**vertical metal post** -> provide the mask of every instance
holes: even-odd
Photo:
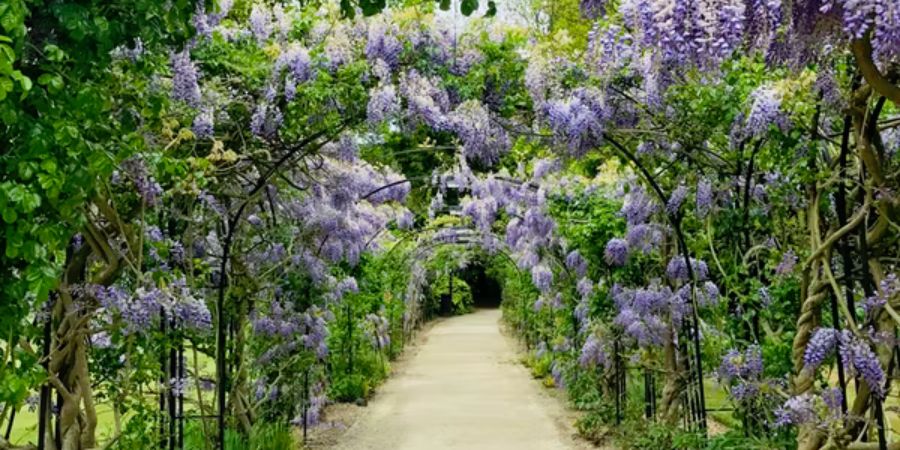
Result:
[[[619,352],[619,340],[617,337],[614,341],[614,366],[615,388],[616,425],[621,424],[622,418],[622,406],[621,402],[622,394],[622,386],[621,379],[622,375],[621,370],[621,360]]]
[[[346,312],[347,316],[346,326],[347,328],[347,338],[348,358],[348,362],[346,370],[346,374],[352,374],[353,370],[353,354],[354,350],[353,339],[352,312],[352,308],[350,302],[346,302],[347,304]]]
[[[310,403],[309,376],[310,368],[307,368],[304,373],[304,389],[303,412],[303,439],[304,445],[307,441],[309,420],[308,415]]]
[[[49,384],[45,382],[41,386],[39,407],[38,442],[38,450],[46,450],[46,437],[50,413],[51,393],[51,389]],[[44,324],[42,350],[43,360],[43,364],[45,371],[49,371],[49,359],[51,343],[52,323],[53,295],[46,306],[46,312],[47,316]]]
[[[219,277],[219,291],[216,306],[217,315],[216,334],[216,367],[217,389],[217,424],[216,449],[224,450],[225,440],[226,420],[227,371],[226,356],[227,334],[226,336],[227,316],[225,308],[225,292],[227,284],[227,261],[229,257],[230,243],[223,249],[223,262]]]
[[[184,430],[185,426],[184,403],[184,387],[183,385],[178,394],[178,425],[177,448],[183,450],[184,448]],[[183,337],[179,337],[178,354],[178,375],[180,380],[185,380],[186,374]]]
[[[166,340],[167,334],[167,316],[164,308],[160,307],[160,322],[159,329],[163,340],[160,351],[159,358],[160,369],[158,402],[159,412],[158,424],[159,438],[159,448],[164,450],[168,448],[167,435],[167,424],[166,422],[167,406],[168,367],[167,360],[168,360]]]
[[[170,321],[170,334],[165,337],[165,343],[168,348],[169,358],[169,382],[167,386],[168,390],[168,434],[167,439],[169,446],[169,450],[176,450],[177,405],[176,400],[176,382],[180,388],[181,381],[178,377],[177,349],[171,343],[170,337],[176,335],[175,322],[174,317]]]
[[[12,428],[15,421],[18,408],[14,405],[10,405],[11,409],[12,408],[9,420],[7,424],[7,428],[4,435],[6,440],[9,441],[11,434]]]

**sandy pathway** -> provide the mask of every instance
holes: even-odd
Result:
[[[384,384],[358,419],[339,440],[336,449],[349,450],[365,449],[394,450],[488,449],[543,450],[579,449],[584,445],[573,438],[566,413],[559,401],[547,395],[518,362],[513,343],[500,333],[498,321],[500,317],[500,310],[482,310],[471,314],[448,319],[437,324],[427,332],[427,339],[400,372]]]

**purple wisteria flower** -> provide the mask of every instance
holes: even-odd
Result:
[[[199,106],[201,99],[201,93],[199,85],[199,72],[195,65],[191,59],[189,47],[180,52],[171,54],[170,59],[170,63],[173,76],[172,81],[173,85],[172,96],[173,99],[183,101],[190,106],[195,107]]]
[[[257,105],[251,118],[250,127],[253,134],[262,138],[270,139],[275,137],[283,121],[283,116],[279,108],[275,106],[271,106],[265,103],[261,103]]]
[[[478,161],[484,164],[490,165],[498,161],[501,155],[507,151],[510,145],[509,137],[503,128],[496,126],[492,120],[488,111],[479,101],[469,100],[459,105],[447,118],[447,126],[456,133],[463,145],[462,152],[468,159]]]
[[[202,108],[200,112],[194,119],[192,126],[192,131],[198,139],[205,139],[212,138],[214,133],[214,116],[211,108]]]
[[[900,281],[896,273],[891,273],[884,278],[879,284],[878,292],[873,295],[868,297],[861,302],[861,305],[868,315],[871,315],[886,304],[900,292]]]
[[[565,262],[567,268],[575,272],[579,277],[583,277],[586,275],[588,268],[588,264],[587,262],[577,249],[573,250],[567,254]]]
[[[555,134],[571,155],[576,157],[584,155],[587,151],[599,144],[603,131],[603,124],[601,119],[590,106],[577,96],[573,96],[564,101],[557,100],[548,102],[546,106],[546,113],[548,124]]]
[[[712,185],[710,181],[702,178],[697,184],[696,201],[696,212],[698,218],[705,218],[711,210],[713,206],[713,197]]]
[[[840,335],[839,352],[844,366],[850,376],[860,376],[865,382],[876,398],[883,399],[885,392],[884,388],[886,379],[886,375],[876,354],[872,349],[870,344],[847,330],[843,330]]]
[[[669,262],[666,271],[669,278],[673,280],[688,281],[690,280],[689,270],[684,256],[674,256]],[[702,281],[708,279],[708,266],[704,261],[690,257],[690,265],[694,275],[698,281]]]
[[[390,27],[382,21],[378,21],[370,26],[365,51],[367,58],[372,64],[379,60],[384,61],[390,68],[395,68],[399,65],[401,52],[404,47],[396,35],[397,31],[394,27]]]
[[[145,205],[150,206],[156,206],[159,204],[163,191],[162,187],[150,174],[143,159],[137,156],[127,159],[121,163],[121,169],[133,183]]]
[[[626,219],[627,225],[637,225],[646,223],[652,214],[656,212],[658,208],[658,204],[646,192],[641,186],[633,186],[626,196],[626,197],[620,212]]]
[[[553,278],[553,273],[547,266],[541,263],[534,266],[531,270],[532,278],[532,282],[537,289],[542,292],[545,293],[549,292],[552,286]]]
[[[782,96],[772,86],[764,85],[752,92],[750,97],[751,107],[744,126],[744,135],[748,137],[761,137],[767,133],[771,125],[775,125],[784,130],[788,127],[788,120],[781,110],[781,106]]]
[[[785,275],[789,274],[793,271],[796,264],[799,258],[794,254],[793,250],[789,250],[783,254],[780,262],[776,268],[775,273],[779,275]]]
[[[581,277],[577,283],[576,289],[580,296],[584,299],[588,298],[592,295],[594,288],[594,282],[590,279],[585,277]]]
[[[607,0],[580,0],[579,7],[581,13],[585,18],[594,19],[605,13]]]
[[[582,368],[589,368],[601,366],[606,366],[609,364],[607,351],[601,341],[593,333],[584,341],[578,361]]]
[[[408,210],[404,210],[397,218],[396,221],[398,229],[407,230],[412,229],[414,224],[414,216],[412,212]]]
[[[620,238],[613,238],[608,241],[605,250],[604,254],[607,264],[614,266],[623,266],[627,261],[629,250],[628,242]]]
[[[670,196],[666,205],[666,210],[669,215],[674,215],[678,212],[688,193],[687,187],[683,184],[679,184],[679,186],[674,189]]]
[[[829,356],[834,353],[838,342],[838,332],[830,328],[818,328],[813,334],[808,343],[804,355],[804,370],[813,371],[820,367]]]
[[[784,405],[775,411],[775,426],[780,427],[790,425],[801,425],[811,423],[815,423],[818,419],[818,414],[815,407],[816,398],[810,394],[805,394],[793,397],[787,400]]]
[[[373,125],[379,125],[390,119],[398,116],[401,111],[400,101],[394,86],[389,84],[382,84],[371,92],[367,108],[367,122]]]
[[[250,29],[258,44],[262,45],[268,40],[272,33],[274,24],[271,12],[264,4],[255,3],[252,9],[249,17],[250,25]]]

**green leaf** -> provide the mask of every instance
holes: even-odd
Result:
[[[351,19],[355,18],[355,9],[352,3],[348,0],[340,0],[340,7],[342,14],[346,18]]]
[[[57,169],[57,165],[55,161],[51,159],[48,159],[43,161],[40,165],[43,170],[50,174],[51,174],[55,173]]]
[[[440,2],[439,8],[442,10],[447,11],[450,9],[451,5],[451,0],[439,0]]]
[[[13,89],[13,82],[8,78],[0,78],[0,102],[6,98],[8,92],[11,92]]]
[[[14,223],[17,220],[18,216],[17,212],[11,207],[5,207],[2,212],[2,217],[4,221],[10,224]],[[7,248],[7,254],[10,252]]]
[[[52,44],[49,44],[44,47],[44,52],[48,60],[55,62],[59,62],[64,60],[67,54],[57,46]]]
[[[492,1],[488,1],[487,11],[486,11],[484,16],[487,17],[493,17],[496,15],[497,11],[496,5],[495,1],[491,0]]]
[[[462,0],[460,7],[461,12],[465,16],[470,16],[473,12],[477,10],[479,5],[478,0]]]
[[[359,0],[358,3],[363,12],[364,16],[371,16],[380,13],[386,6],[386,0]]]

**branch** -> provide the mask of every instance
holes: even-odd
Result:
[[[872,59],[871,30],[862,38],[853,40],[851,48],[862,74],[868,84],[877,92],[890,100],[895,104],[900,105],[900,88],[889,81],[880,71]]]
[[[851,221],[831,235],[820,245],[816,249],[804,262],[804,266],[808,267],[812,261],[821,256],[823,252],[829,249],[840,239],[855,228],[862,223],[866,216],[870,202],[867,200],[862,207],[854,216]]]

